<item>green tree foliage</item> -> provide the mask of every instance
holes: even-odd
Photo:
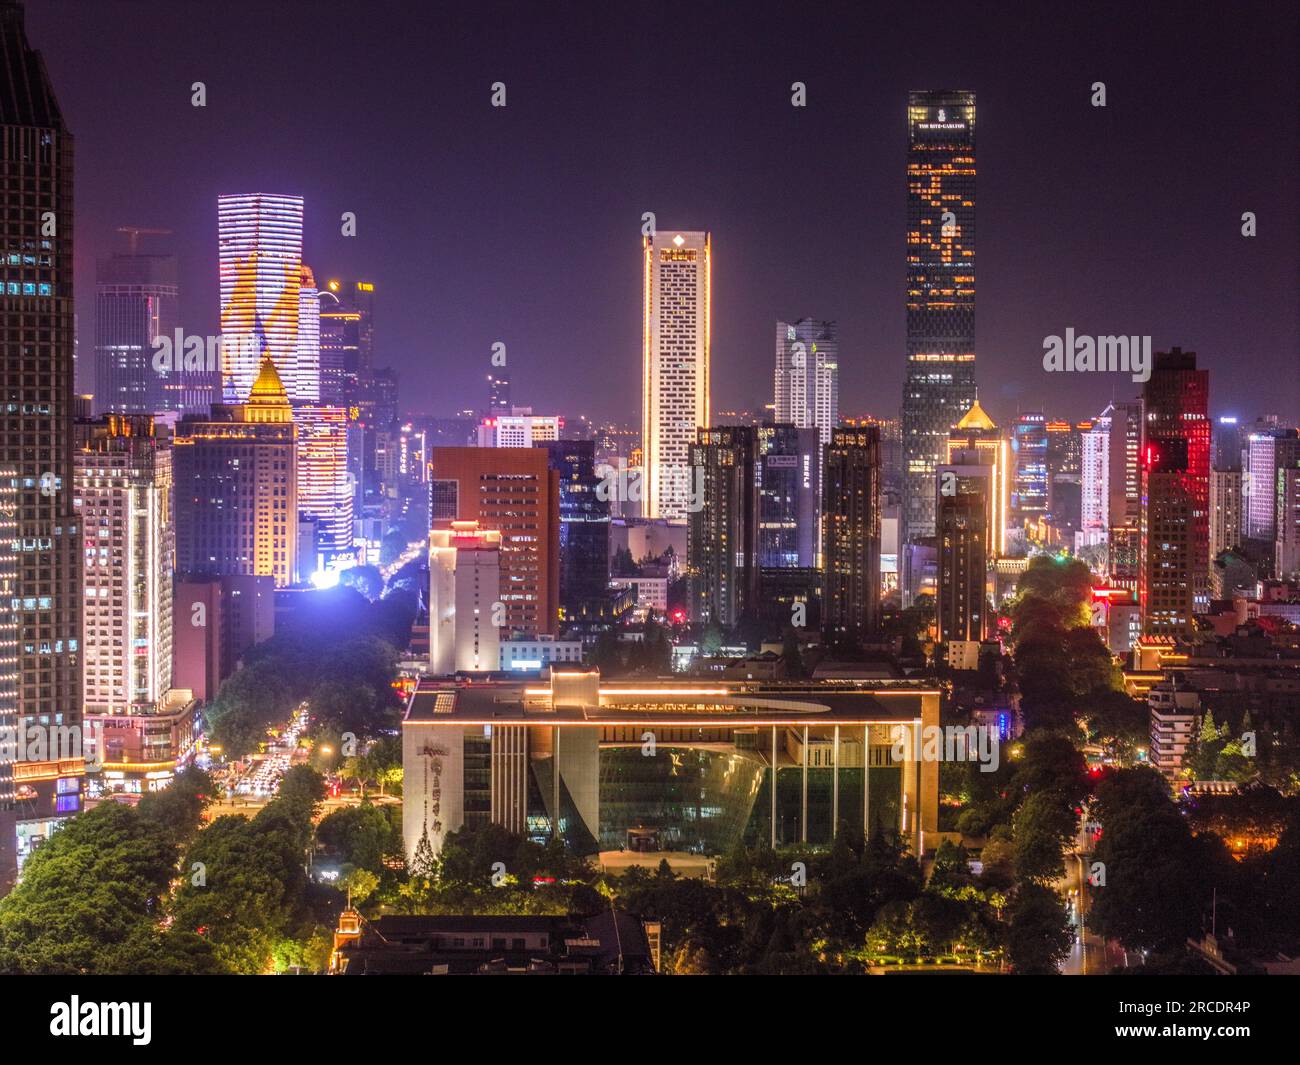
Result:
[[[1017,974],[1034,975],[1058,974],[1060,964],[1068,954],[1072,940],[1068,918],[1061,899],[1050,888],[1031,882],[1021,884],[1010,904],[1008,914],[1007,953],[1013,969]]]
[[[1099,931],[1122,942],[1128,948],[1164,952],[1180,949],[1187,938],[1199,934],[1215,882],[1231,875],[1225,863],[1231,863],[1216,836],[1195,836],[1171,799],[1166,782],[1153,769],[1121,769],[1099,784],[1094,812],[1104,827],[1094,858],[1105,868],[1105,885],[1094,890],[1091,921]]]
[[[206,945],[160,928],[161,903],[175,869],[177,853],[173,834],[162,830],[151,818],[121,804],[105,803],[70,820],[28,859],[21,884],[0,903],[0,972],[35,974],[103,974],[139,971],[168,973],[212,971],[216,966]]]

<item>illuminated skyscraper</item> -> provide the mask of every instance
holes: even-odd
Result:
[[[644,290],[643,295],[644,332],[643,345],[644,365],[642,439],[644,469],[643,512],[645,517],[684,521],[690,493],[690,450],[696,439],[696,431],[710,424],[711,240],[709,232],[665,231],[643,239]]]
[[[1011,520],[1016,529],[1023,529],[1026,521],[1035,522],[1047,513],[1049,483],[1047,462],[1048,444],[1045,415],[1038,413],[1026,413],[1018,416],[1012,427],[1011,447],[1014,471],[1011,486]]]
[[[1145,634],[1171,636],[1188,635],[1195,630],[1194,614],[1208,608],[1209,564],[1209,473],[1210,433],[1208,415],[1208,371],[1196,369],[1196,353],[1175,349],[1155,354],[1153,371],[1143,390],[1142,488],[1139,602]]]
[[[73,146],[41,57],[27,42],[22,6],[12,0],[0,0],[0,183],[6,191],[0,203],[0,385],[7,408],[0,438],[0,466],[17,471],[5,489],[16,489],[11,545],[17,545],[17,574],[9,608],[16,611],[18,728],[53,726],[72,736],[81,726],[80,620],[81,616],[80,525],[72,501],[72,440],[74,352],[73,261]],[[45,752],[15,764],[17,853],[19,860],[57,827],[58,818],[81,810],[84,765],[78,753],[62,758],[47,745]]]
[[[298,344],[302,266],[303,197],[256,193],[223,195],[218,200],[221,331],[223,339],[223,392],[226,403],[238,403],[250,393],[264,357],[271,357],[291,403],[319,401],[319,393],[309,397],[307,386],[298,379]]]
[[[291,401],[296,403],[315,404],[320,403],[321,379],[320,328],[320,308],[319,295],[311,268],[303,265],[300,271],[298,336],[296,354],[296,371],[297,397],[291,396]]]
[[[989,466],[989,485],[982,491],[989,511],[983,526],[989,531],[985,557],[990,560],[1006,555],[1010,468],[1010,446],[996,425],[976,401],[951,430],[946,451],[946,463],[958,466]]]
[[[83,684],[85,714],[149,713],[155,710],[172,684],[172,587],[175,547],[172,456],[169,433],[147,415],[110,415],[104,422],[78,425],[74,491],[85,533],[84,553]]]
[[[353,486],[348,472],[347,437],[347,413],[344,408],[309,405],[294,409],[294,421],[297,427],[297,484],[299,513],[316,523],[316,549],[320,565],[328,569],[336,560],[350,558],[353,551]],[[308,569],[315,570],[311,559],[302,559],[303,576],[309,576]]]
[[[911,91],[908,105],[907,364],[902,411],[902,425],[905,467],[903,531],[907,541],[934,535],[934,472],[943,458],[948,432],[975,400],[975,96],[971,91]]]
[[[829,443],[832,429],[838,424],[838,336],[835,322],[804,318],[791,323],[778,321],[776,327],[775,417],[776,423],[789,423],[800,429],[817,428],[821,444]]]
[[[273,577],[278,588],[289,585],[296,579],[298,510],[296,472],[296,432],[291,405],[271,359],[267,358],[244,404],[214,406],[210,419],[188,418],[178,423],[174,449],[176,493],[177,569],[193,575],[261,575]]]
[[[345,282],[332,278],[320,292],[320,401],[323,405],[353,407],[359,403],[361,384],[368,379],[373,367],[373,336],[374,284],[367,281]]]

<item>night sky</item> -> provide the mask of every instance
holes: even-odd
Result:
[[[1079,419],[1136,390],[1127,375],[1044,373],[1042,337],[1051,334],[1152,334],[1156,348],[1195,349],[1211,372],[1211,413],[1278,413],[1295,421],[1300,405],[1297,27],[1288,7],[1157,3],[1147,15],[1120,5],[1010,4],[755,5],[581,4],[546,17],[521,5],[159,0],[28,0],[28,35],[44,56],[76,144],[76,232],[82,388],[92,387],[94,257],[125,248],[119,224],[172,228],[176,234],[141,250],[175,250],[181,262],[183,327],[192,334],[217,332],[216,199],[219,192],[289,192],[306,196],[305,258],[319,278],[364,276],[377,284],[377,362],[400,368],[405,409],[443,414],[483,404],[492,342],[505,341],[515,400],[546,412],[640,420],[641,213],[655,211],[660,228],[710,228],[714,241],[714,410],[772,402],[773,322],[786,315],[839,320],[841,413],[898,416],[903,372],[906,95],[910,88],[967,88],[977,92],[977,371],[981,400],[1000,423],[1026,409]],[[808,107],[790,106],[793,80],[807,83]],[[492,82],[506,82],[508,107],[490,107]],[[190,84],[205,81],[209,106],[192,108]],[[341,212],[357,213],[358,236],[340,235]],[[1105,81],[1108,107],[1090,106],[1092,82]],[[1258,237],[1241,236],[1242,212],[1256,212]]]

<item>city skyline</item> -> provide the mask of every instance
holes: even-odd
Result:
[[[181,24],[161,11],[145,44],[124,39],[92,9],[51,25],[68,7],[52,1],[30,11],[73,123],[93,105],[75,58],[106,35],[126,52],[148,46],[154,63],[119,84],[119,106],[78,145],[87,172],[113,174],[113,180],[79,189],[78,295],[84,300],[90,258],[120,249],[111,233],[122,224],[174,228],[165,248],[180,257],[182,317],[188,332],[214,332],[212,204],[218,194],[261,188],[306,198],[306,244],[319,277],[373,278],[384,325],[378,363],[396,366],[416,404],[441,415],[478,402],[494,342],[506,343],[517,403],[634,423],[639,405],[640,280],[631,257],[647,210],[661,226],[707,227],[722,253],[714,278],[712,395],[716,409],[771,403],[764,357],[774,320],[796,307],[839,322],[841,410],[895,416],[904,368],[902,176],[908,91],[963,84],[981,99],[980,401],[1000,425],[1040,408],[1076,421],[1137,392],[1125,376],[1043,373],[1043,339],[1073,327],[1082,333],[1152,335],[1154,348],[1195,347],[1208,369],[1235,367],[1215,392],[1213,413],[1277,412],[1292,421],[1297,401],[1293,363],[1296,194],[1276,154],[1248,149],[1263,138],[1295,141],[1294,109],[1267,106],[1289,92],[1278,41],[1263,33],[1251,58],[1216,54],[1211,85],[1193,80],[1212,68],[1190,61],[1219,43],[1199,12],[1167,27],[1160,16],[1122,22],[1115,54],[1093,58],[1087,43],[1102,31],[1102,18],[1030,19],[967,55],[958,10],[923,61],[892,59],[888,42],[909,25],[836,41],[835,63],[816,62],[806,43],[780,41],[778,20],[763,14],[741,30],[746,48],[722,36],[712,71],[675,80],[650,97],[631,74],[622,19],[588,31],[595,67],[581,77],[536,55],[567,55],[563,27],[516,19],[481,71],[454,53],[434,82],[412,72],[384,93],[364,76],[344,97],[321,74],[346,46],[350,71],[380,47],[404,54],[381,21],[345,43],[312,26],[301,29],[317,44],[279,65],[254,62],[241,85],[221,81],[185,41],[209,31],[217,51],[232,33],[225,21],[196,11]],[[427,185],[363,164],[346,131],[364,128],[440,178]],[[166,116],[152,164],[175,178],[142,197],[149,172],[109,149]],[[323,84],[320,107],[283,114],[267,100],[297,98],[282,91],[288,83]],[[708,164],[684,172],[653,155],[643,142],[667,139]],[[222,151],[236,135],[260,142],[272,125],[285,146],[264,158]],[[552,370],[570,364],[602,386],[572,397]],[[594,134],[604,146],[581,172],[564,161]],[[273,14],[261,42],[240,41],[258,54],[289,27]],[[1220,151],[1196,154],[1197,130],[1214,127]],[[80,316],[82,388],[93,325]],[[1197,101],[1195,121],[1169,122],[1189,95]],[[1172,272],[1151,269],[1154,254],[1190,263]],[[190,85],[205,78],[207,108],[192,108]],[[492,109],[490,85],[507,85],[507,107]],[[807,107],[790,106],[794,81],[807,85]],[[1241,236],[1243,211],[1257,215],[1258,236]],[[806,167],[777,162],[787,151],[819,160]],[[356,214],[357,237],[340,235],[343,211]],[[689,24],[707,31],[718,15],[692,12]],[[1091,105],[1095,81],[1107,83],[1106,107]],[[471,45],[487,30],[472,18],[465,30]],[[688,109],[693,94],[708,91],[711,107]],[[709,46],[691,41],[678,46],[685,57]],[[1188,59],[1169,63],[1176,38]],[[1007,53],[1026,63],[1008,74]],[[1032,142],[1032,167],[1017,166]],[[1149,231],[1167,213],[1168,232]]]

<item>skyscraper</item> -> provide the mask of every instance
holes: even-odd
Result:
[[[374,284],[367,281],[343,282],[333,278],[319,293],[321,306],[319,311],[321,384],[320,401],[323,405],[351,407],[358,404],[361,382],[367,379],[373,367]]]
[[[244,404],[214,406],[210,419],[188,418],[178,423],[173,455],[176,489],[177,570],[194,575],[260,575],[273,577],[278,588],[297,580],[297,531],[296,428],[290,403],[270,357],[266,358]]]
[[[948,432],[975,400],[975,95],[966,91],[940,90],[909,92],[907,187],[907,363],[902,410],[905,473],[904,496],[904,537],[909,541],[934,535],[934,472],[943,458]]]
[[[1006,555],[1010,469],[1009,444],[977,400],[951,430],[947,444],[946,463],[960,466],[987,466],[989,481],[985,494],[988,511],[985,526],[988,531],[986,557],[990,560]]]
[[[298,378],[298,338],[301,313],[303,197],[254,193],[225,195],[218,197],[220,318],[223,347],[223,393],[226,403],[239,403],[250,393],[264,357],[270,357],[292,403],[319,401],[319,393],[312,398],[307,383]]]
[[[349,476],[347,456],[347,413],[343,408],[308,405],[294,409],[294,419],[297,429],[297,475],[298,507],[300,515],[315,522],[317,560],[301,559],[300,564],[304,577],[315,570],[315,562],[328,569],[339,559],[349,559],[353,552],[353,486]]]
[[[1047,514],[1049,484],[1048,463],[1048,440],[1045,415],[1038,413],[1026,413],[1018,416],[1012,427],[1011,447],[1014,470],[1012,482],[1011,509],[1011,520],[1015,529],[1023,529],[1026,521],[1034,522]]]
[[[1272,545],[1276,537],[1277,497],[1277,471],[1293,465],[1300,454],[1300,435],[1297,430],[1278,427],[1253,431],[1248,434],[1246,451],[1247,465],[1243,480],[1245,537]]]
[[[1,0],[0,11],[0,181],[7,192],[0,204],[0,336],[0,386],[8,407],[0,445],[0,466],[16,470],[12,544],[18,545],[17,571],[11,605],[17,603],[17,712],[21,731],[33,727],[81,730],[81,667],[79,650],[81,620],[80,525],[72,503],[72,420],[74,357],[73,262],[73,144],[40,56],[27,42],[22,4]],[[46,757],[28,757],[14,766],[18,861],[57,826],[58,818],[81,810],[85,766],[78,752],[62,759],[47,746]]]
[[[83,670],[84,709],[87,716],[154,712],[172,685],[172,615],[175,542],[171,434],[147,415],[109,415],[103,422],[78,425],[74,491],[85,531],[84,565]]]
[[[319,295],[312,270],[308,265],[302,265],[299,275],[299,310],[296,360],[297,397],[290,397],[295,403],[316,404],[320,401],[321,374],[320,361],[320,308]]]
[[[153,366],[156,339],[172,340],[179,324],[178,291],[175,257],[168,255],[118,254],[97,261],[95,319],[95,408],[98,413],[147,414],[175,411],[183,415],[205,413],[219,394],[216,389],[219,376],[216,368],[188,369],[168,364],[161,373]],[[173,343],[173,355],[180,354]]]
[[[793,322],[777,321],[776,329],[775,422],[791,424],[798,428],[817,428],[822,444],[829,443],[832,429],[839,423],[838,396],[838,336],[835,322],[803,318]]]
[[[1196,353],[1174,348],[1169,352],[1156,352],[1151,376],[1143,388],[1142,492],[1139,600],[1145,634],[1175,636],[1186,635],[1195,630],[1194,615],[1208,607],[1209,563],[1209,468],[1208,371],[1196,369]]]
[[[558,474],[560,521],[560,556],[559,599],[561,609],[567,621],[598,610],[607,593],[609,573],[610,500],[597,491],[600,481],[595,472],[595,442],[590,440],[557,440],[538,445],[547,451],[549,467]]]
[[[992,488],[992,467],[978,464],[973,465],[943,464],[937,472],[937,581],[936,614],[940,642],[983,640],[987,624],[986,593],[988,558],[990,499]]]
[[[820,503],[820,436],[817,426],[802,428],[786,423],[757,426],[759,498],[758,531],[755,546],[759,567],[810,568],[817,565],[819,551]]]
[[[643,515],[677,522],[686,518],[689,495],[689,452],[696,439],[696,431],[710,425],[711,293],[711,240],[709,232],[667,231],[643,239],[644,293],[642,449],[644,466]]]
[[[692,621],[729,627],[753,613],[757,606],[760,574],[757,553],[760,494],[756,474],[758,455],[757,430],[751,426],[725,426],[699,431],[697,443],[691,447],[689,457],[698,492],[697,505],[689,507],[687,553]]]
[[[822,510],[824,585],[822,624],[831,636],[858,639],[876,632],[880,621],[880,596],[881,592],[880,433],[877,426],[836,429],[824,453],[824,466]]]

